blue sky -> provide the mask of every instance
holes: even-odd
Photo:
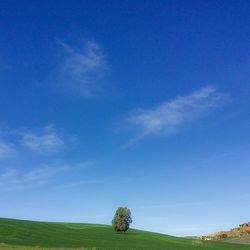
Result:
[[[53,221],[72,221],[110,224],[116,207],[125,205],[132,210],[133,227],[176,235],[198,235],[229,228],[250,220],[249,178],[250,170],[250,131],[249,38],[250,6],[249,1],[118,1],[6,1],[1,3],[0,20],[0,193],[1,200],[0,217]]]

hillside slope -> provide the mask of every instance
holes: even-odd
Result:
[[[238,237],[230,238],[223,240],[224,242],[235,243],[242,244],[246,244],[250,245],[250,235],[245,235],[247,236]]]
[[[250,249],[250,246],[209,241],[210,242],[175,237],[143,231],[131,229],[126,233],[115,233],[110,226],[90,224],[70,223],[39,222],[9,219],[0,219],[0,249],[19,249],[7,247],[9,246],[26,246],[21,249],[32,249],[27,246],[50,248],[81,248],[92,249],[113,250],[117,249],[122,250],[159,250],[188,250],[199,249],[210,250],[214,249],[225,250],[241,250]]]
[[[243,244],[250,244],[250,222],[247,223],[245,223],[238,226],[240,227],[236,227],[229,230],[216,232],[205,236],[200,237],[203,239],[207,238],[205,239],[221,240],[227,242],[233,242]]]

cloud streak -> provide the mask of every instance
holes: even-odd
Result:
[[[48,154],[57,153],[68,147],[73,144],[77,141],[77,137],[73,135],[69,135],[64,133],[59,132],[53,125],[49,125],[41,128],[37,130],[26,128],[19,129],[15,130],[0,130],[0,159],[12,157],[16,156],[19,151],[25,150],[29,150],[35,152],[33,153]]]
[[[131,140],[130,140],[128,145],[130,145],[149,135],[170,134],[175,132],[183,125],[189,122],[194,120],[210,111],[218,107],[223,103],[224,95],[220,94],[214,87],[210,86],[205,87],[188,95],[184,96],[180,96],[170,101],[163,102],[156,106],[152,108],[148,109],[137,109],[132,112],[126,119],[126,121],[131,127],[136,128],[140,131],[139,135]]]
[[[21,133],[21,144],[27,148],[33,151],[35,151],[41,153],[53,153],[58,151],[64,147],[65,143],[63,137],[60,135],[58,133],[53,126],[47,126],[42,129],[42,132],[38,133],[30,132],[25,132]]]
[[[57,183],[57,187],[62,188],[68,188],[80,186],[90,184],[95,184],[98,182],[91,180],[79,180],[78,173],[82,170],[84,166],[88,167],[90,162],[81,162],[75,165],[64,163],[40,164],[34,167],[29,169],[15,168],[8,168],[0,169],[0,188],[8,191],[35,188],[50,184],[51,182]],[[65,181],[62,186],[60,177],[70,177],[70,182]],[[60,180],[59,185],[58,180]]]
[[[13,145],[10,143],[4,140],[0,139],[0,159],[7,158],[14,156],[16,153],[16,151]]]
[[[63,50],[65,56],[60,66],[59,73],[59,80],[60,84],[62,84],[66,91],[68,91],[86,98],[90,98],[98,96],[101,89],[100,86],[100,81],[104,74],[105,70],[107,66],[106,58],[99,44],[88,40],[84,40],[82,49],[77,49],[64,42],[58,40],[57,42]]]
[[[43,164],[44,165],[40,165],[37,167],[32,169],[25,172],[18,171],[17,169],[11,168],[4,169],[0,174],[0,187],[7,189],[5,190],[10,190],[23,189],[30,188],[42,185],[48,183],[50,179],[52,179],[56,175],[67,170],[68,170],[68,166],[62,166],[58,167],[53,165],[49,165]]]

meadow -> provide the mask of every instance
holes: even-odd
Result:
[[[203,241],[192,239],[177,237],[133,229],[129,229],[129,231],[125,233],[117,233],[113,231],[111,226],[94,224],[70,223],[44,222],[40,222],[0,218],[0,250],[9,250],[13,249],[20,250],[63,250],[76,250],[145,250],[193,250],[197,249],[212,250],[250,250],[250,245],[245,245],[214,241]]]

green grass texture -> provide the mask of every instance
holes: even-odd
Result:
[[[44,222],[40,222],[0,218],[0,250],[9,250],[13,249],[20,250],[40,250],[44,249],[49,250],[56,250],[63,249],[71,250],[75,249],[82,250],[162,250],[193,250],[197,249],[212,250],[241,250],[250,249],[250,245],[243,245],[230,243],[211,241],[203,241],[172,236],[133,229],[129,229],[129,231],[125,233],[117,233],[113,231],[111,226],[94,224],[70,223]]]

